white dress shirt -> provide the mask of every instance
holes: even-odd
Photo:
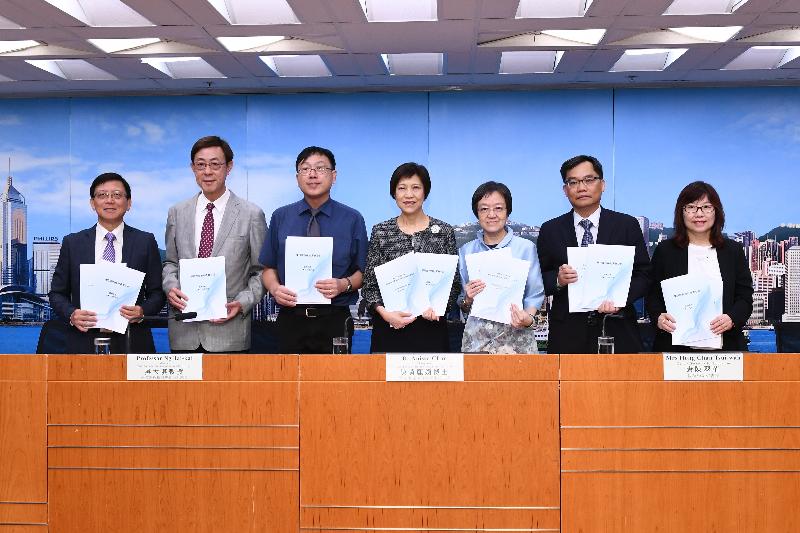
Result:
[[[593,222],[589,230],[593,238],[593,243],[597,243],[598,231],[601,207],[598,207],[591,215],[585,218]],[[584,218],[580,216],[577,212],[573,211],[573,223],[576,235],[578,246],[581,243],[585,232],[584,228],[579,224]]]

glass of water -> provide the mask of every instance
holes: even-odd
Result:
[[[598,336],[598,347],[597,354],[615,354],[615,348],[614,337],[608,336]]]
[[[106,337],[99,337],[94,339],[94,347],[96,355],[110,355],[110,347],[111,339]]]
[[[334,337],[332,340],[333,345],[333,349],[332,354],[349,354],[348,347],[349,341],[348,337]]]

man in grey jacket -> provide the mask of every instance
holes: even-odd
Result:
[[[166,229],[166,256],[162,273],[162,287],[173,310],[183,311],[189,298],[180,289],[179,259],[224,256],[227,294],[227,317],[217,320],[190,322],[169,321],[169,338],[172,351],[211,352],[225,353],[246,352],[250,347],[251,310],[264,294],[261,279],[262,266],[257,258],[267,230],[264,212],[256,205],[237,196],[226,187],[226,179],[233,167],[233,152],[226,141],[216,136],[209,136],[199,139],[193,146],[191,152],[191,167],[201,192],[169,208]]]

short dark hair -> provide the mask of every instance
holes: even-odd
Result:
[[[95,189],[99,186],[109,181],[120,181],[123,185],[127,198],[131,199],[131,189],[129,184],[120,174],[111,172],[101,174],[94,179],[90,186],[90,198],[94,198]]]
[[[299,166],[313,154],[324,156],[329,159],[332,169],[336,170],[336,164],[334,155],[330,149],[315,146],[310,146],[303,149],[298,155],[296,161],[296,171],[299,170]]]
[[[512,211],[512,196],[508,187],[503,183],[492,181],[487,181],[477,187],[472,197],[472,209],[475,216],[478,217],[478,204],[481,199],[494,192],[498,192],[505,199],[507,214],[510,215]]]
[[[190,161],[194,163],[194,158],[197,152],[205,148],[217,147],[221,148],[225,157],[225,162],[228,163],[234,160],[234,154],[229,144],[223,139],[218,136],[206,136],[197,140],[192,147],[190,155]]]
[[[390,196],[395,199],[396,189],[400,180],[409,178],[415,175],[419,177],[422,183],[424,191],[424,198],[427,199],[431,189],[431,182],[429,173],[426,167],[420,164],[412,162],[408,162],[400,165],[393,171],[390,181]]]
[[[588,155],[577,155],[567,160],[561,165],[560,172],[562,178],[562,182],[566,183],[567,179],[566,175],[569,171],[582,163],[587,162],[591,163],[595,171],[602,180],[603,176],[603,172],[602,165],[596,157]]]
[[[707,196],[709,203],[714,206],[715,220],[710,233],[710,243],[716,248],[723,246],[725,241],[722,232],[725,222],[725,214],[719,195],[713,186],[703,181],[696,181],[686,185],[679,194],[675,207],[674,216],[674,226],[675,230],[674,241],[679,247],[686,248],[689,243],[688,231],[683,218],[683,210],[685,206],[700,199],[704,196]]]

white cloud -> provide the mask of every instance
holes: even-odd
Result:
[[[166,132],[162,126],[150,121],[139,121],[138,123],[126,125],[126,134],[131,137],[143,137],[145,141],[151,144],[156,144],[161,143],[164,139]]]
[[[4,115],[0,117],[0,126],[10,126],[19,125],[22,123],[20,117],[16,115]]]

